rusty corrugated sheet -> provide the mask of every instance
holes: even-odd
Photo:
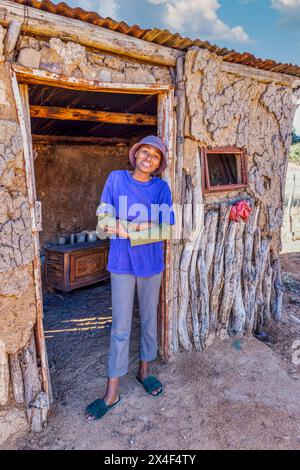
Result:
[[[138,25],[128,26],[124,21],[118,22],[109,17],[104,18],[94,12],[88,12],[80,8],[72,8],[63,2],[56,5],[48,0],[13,0],[14,2],[36,8],[45,11],[63,16],[80,20],[96,25],[127,35],[172,48],[184,51],[193,46],[198,46],[209,50],[222,57],[224,61],[245,65],[268,71],[279,72],[300,78],[300,66],[291,64],[275,62],[271,59],[264,60],[256,57],[249,52],[240,53],[233,50],[229,50],[199,39],[192,40],[181,36],[177,33],[173,34],[167,30],[153,29],[141,29]]]

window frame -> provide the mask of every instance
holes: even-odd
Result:
[[[248,165],[247,152],[245,149],[232,146],[225,146],[223,147],[202,147],[201,150],[202,176],[202,187],[204,193],[212,193],[232,191],[241,189],[245,189],[248,185]],[[210,182],[209,170],[208,163],[208,159],[210,154],[228,154],[232,155],[232,154],[240,156],[241,166],[241,177],[242,181],[241,183],[231,184],[212,186]]]

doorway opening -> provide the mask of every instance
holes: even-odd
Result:
[[[96,209],[107,176],[113,169],[129,169],[128,149],[145,135],[158,134],[167,142],[167,121],[166,116],[169,90],[160,91],[157,87],[129,91],[129,87],[125,85],[125,91],[118,89],[77,90],[73,86],[65,88],[61,84],[32,81],[26,77],[26,85],[20,85],[21,97],[27,118],[26,126],[31,138],[28,148],[32,154],[35,213],[39,234],[40,265],[42,274],[40,287],[43,291],[44,306],[42,310],[44,334],[47,345],[54,395],[63,399],[64,389],[68,389],[68,371],[87,386],[89,382],[86,373],[96,378],[105,374],[111,316],[109,273],[105,269],[109,241],[88,241],[88,237],[94,235],[96,223]],[[164,298],[166,287],[163,280],[159,310],[159,333],[160,353],[165,348],[166,325],[165,321],[166,305]],[[136,359],[138,352],[138,344],[133,342],[131,361]],[[138,322],[133,322],[133,336],[137,334]],[[62,369],[67,380],[62,380]],[[84,236],[85,240],[80,240],[80,235]]]

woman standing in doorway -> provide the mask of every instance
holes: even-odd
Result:
[[[170,187],[158,176],[167,168],[165,144],[157,136],[147,136],[129,150],[129,159],[135,171],[119,170],[111,172],[105,184],[97,211],[98,219],[98,229],[105,231],[111,238],[107,269],[111,274],[112,308],[112,323],[108,364],[106,392],[102,399],[97,399],[86,408],[85,416],[88,421],[93,421],[102,417],[106,412],[121,400],[118,392],[119,378],[127,374],[129,358],[129,343],[135,290],[137,286],[141,330],[139,367],[136,378],[153,398],[161,395],[163,388],[161,383],[155,376],[150,376],[148,364],[156,358],[158,349],[157,338],[157,311],[161,281],[164,267],[163,240],[171,237],[171,226],[175,224]]]

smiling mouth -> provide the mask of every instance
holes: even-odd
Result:
[[[150,168],[152,166],[150,164],[146,162],[142,162],[142,165],[146,167],[146,168]]]

